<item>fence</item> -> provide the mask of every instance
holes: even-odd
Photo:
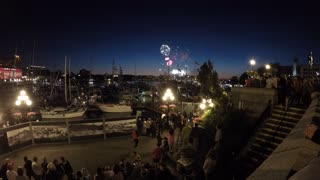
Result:
[[[20,149],[24,147],[36,144],[49,143],[69,143],[88,140],[101,139],[105,139],[114,136],[130,134],[132,130],[136,129],[136,118],[132,116],[130,117],[117,118],[109,119],[99,119],[77,120],[52,121],[28,122],[2,129],[0,129],[0,154],[7,153],[11,151]]]

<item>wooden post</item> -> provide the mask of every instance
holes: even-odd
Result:
[[[32,123],[33,122],[29,121],[29,126],[31,134],[32,145],[36,144],[35,143],[33,133]]]
[[[103,129],[104,139],[105,141],[107,137],[106,136],[105,123],[105,117],[103,117],[103,126],[102,124]]]
[[[66,119],[65,123],[66,121],[66,125],[68,140],[68,144],[71,144],[70,131],[69,127],[69,123],[67,119]]]

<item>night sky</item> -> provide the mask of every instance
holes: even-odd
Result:
[[[208,59],[212,59],[220,78],[228,78],[234,75],[238,76],[249,68],[249,59],[254,58],[257,62],[257,66],[262,66],[267,63],[278,62],[282,65],[291,65],[296,54],[300,63],[306,63],[309,51],[313,52],[315,63],[320,63],[320,13],[314,1],[300,1],[301,4],[288,1],[279,2],[275,1],[195,1],[110,1],[77,1],[65,0],[66,2],[50,1],[14,1],[0,2],[0,59],[7,59],[12,57],[17,46],[24,65],[29,65],[31,61],[33,42],[35,41],[35,55],[34,64],[47,66],[53,70],[62,69],[64,65],[64,56],[66,55],[71,58],[72,70],[76,72],[83,68],[88,69],[96,73],[111,73],[113,58],[117,65],[121,65],[125,74],[134,74],[135,63],[137,74],[159,75],[167,71],[164,65],[164,58],[161,54],[159,49],[162,44],[168,44],[171,48],[171,57],[174,61],[173,68],[182,68],[188,66],[188,74],[192,74],[194,69]]]

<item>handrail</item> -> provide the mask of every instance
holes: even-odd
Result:
[[[287,107],[286,105],[285,111],[282,115],[279,123],[278,124],[278,125],[275,129],[271,138],[267,138],[271,141],[265,141],[263,148],[264,147],[267,145],[271,145],[272,142],[274,142],[277,132],[280,130],[281,125],[287,114],[289,107],[290,109],[290,104],[288,103]],[[262,154],[263,152],[264,151],[259,151],[259,154]]]
[[[290,109],[290,104],[288,104],[285,109],[285,112],[284,112],[282,117],[281,118],[280,122],[279,122],[275,132],[273,133],[272,140],[273,142],[275,139],[276,133],[279,131],[282,123],[287,114],[289,107]]]
[[[269,101],[267,106],[261,114],[257,123],[256,124],[255,129],[257,129],[259,127],[263,120],[269,117],[271,112],[271,101]]]
[[[256,130],[261,126],[261,124],[263,121],[264,120],[270,116],[271,110],[271,103],[270,100],[268,104],[262,113],[261,114],[257,122],[257,124],[256,122],[253,129],[255,129],[249,134],[248,135],[249,140],[247,144],[242,148],[242,153],[243,155],[247,153],[248,147],[250,147],[255,136],[254,134],[258,133],[257,132]],[[241,154],[240,156],[237,158],[241,158]]]

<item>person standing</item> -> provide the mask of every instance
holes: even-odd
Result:
[[[42,176],[42,168],[40,164],[38,163],[38,159],[39,158],[35,157],[34,156],[32,164],[33,176],[35,180],[40,180]]]
[[[46,157],[43,157],[43,162],[41,164],[42,170],[43,174],[42,172],[43,176],[42,174],[43,178],[45,178],[46,173],[48,169],[47,168],[48,165]]]
[[[30,178],[28,178],[28,177],[24,175],[24,171],[22,167],[18,167],[17,171],[17,175],[15,180],[30,180]]]
[[[219,123],[216,127],[215,140],[215,147],[218,147],[219,146],[222,139],[222,133],[221,126]]]
[[[47,171],[45,176],[45,180],[59,180],[59,175],[58,177],[56,166],[55,164],[51,162],[51,164],[50,162],[47,166],[48,171]]]
[[[151,123],[150,132],[151,130],[151,137],[154,138],[156,137],[156,125],[155,121],[152,120]]]
[[[190,134],[192,129],[191,128],[190,124],[189,123],[184,127],[183,128],[181,133],[182,139],[183,147],[187,146],[189,143]]]
[[[160,163],[162,158],[163,152],[163,151],[161,147],[160,148],[161,144],[157,144],[157,146],[152,152],[152,156],[153,162],[157,164],[158,163]]]
[[[24,157],[24,163],[25,161],[24,167],[26,171],[26,175],[27,175],[30,180],[33,175],[32,165],[32,161],[27,158],[27,156]]]
[[[62,156],[63,157],[60,157],[61,162],[61,166],[62,166],[64,170],[66,175],[67,175],[68,179],[71,180],[72,178],[73,169],[69,161],[67,160]]]
[[[8,164],[10,163],[10,159],[8,157],[5,161],[5,162],[1,167],[0,174],[0,178],[2,178],[4,180],[8,180],[8,179],[6,174],[8,169],[7,168]]]
[[[173,153],[174,147],[174,141],[175,143],[174,138],[174,130],[173,129],[169,129],[168,136],[167,135],[168,139],[170,153]]]
[[[138,145],[139,141],[139,134],[137,130],[133,130],[135,131],[132,131],[131,135],[133,139],[134,143],[134,147],[135,149]]]
[[[174,131],[174,135],[175,145],[174,143],[175,147],[176,152],[177,151],[181,143],[181,129],[182,125],[178,123],[177,124],[177,125]]]
[[[198,151],[199,147],[199,146],[200,130],[198,126],[198,123],[195,123],[195,127],[191,130],[190,136],[192,139],[192,144],[195,150]]]
[[[216,152],[215,148],[211,148],[207,154],[206,157],[205,161],[203,165],[203,170],[205,174],[205,179],[207,180],[212,179],[212,176],[215,169],[217,163],[216,156]]]
[[[14,165],[14,164],[15,163],[11,162],[9,164],[8,162],[6,175],[8,180],[16,180],[17,173],[13,170],[14,168],[13,169]]]

